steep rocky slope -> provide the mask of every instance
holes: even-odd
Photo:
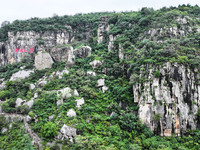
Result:
[[[164,148],[175,149],[198,149],[200,144],[198,140],[199,134],[200,108],[199,110],[200,90],[199,81],[200,77],[199,72],[200,55],[199,51],[200,45],[200,7],[183,5],[177,8],[173,7],[156,10],[144,8],[137,12],[111,13],[82,14],[44,19],[32,19],[25,21],[16,21],[12,24],[7,25],[0,30],[0,57],[1,71],[0,112],[5,116],[14,113],[28,116],[29,122],[23,118],[28,134],[32,133],[31,138],[35,141],[44,141],[42,142],[33,142],[40,149],[71,149],[160,149]],[[8,126],[2,123],[2,137],[6,138]],[[21,51],[28,50],[33,48],[33,53]],[[194,143],[188,145],[191,136]],[[173,137],[174,134],[182,137]],[[160,138],[155,135],[164,136]]]

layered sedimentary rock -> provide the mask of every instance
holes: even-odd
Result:
[[[141,78],[146,79],[146,82],[139,82],[133,85],[134,101],[136,103],[138,103],[139,109],[138,113],[143,123],[147,125],[151,130],[160,135],[164,136],[168,136],[174,133],[179,135],[183,133],[188,129],[194,129],[198,128],[199,122],[197,121],[197,117],[198,107],[200,103],[200,86],[198,83],[200,77],[198,73],[198,69],[192,70],[182,65],[176,64],[167,63],[162,67],[148,66],[144,69],[140,70],[148,70],[147,72],[144,71],[140,71],[139,81]]]

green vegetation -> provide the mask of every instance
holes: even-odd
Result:
[[[57,141],[56,144],[63,144],[63,149],[97,149],[124,150],[128,149],[139,150],[145,149],[154,150],[169,150],[173,149],[184,150],[193,150],[200,149],[200,130],[186,132],[183,137],[178,137],[174,135],[170,137],[161,137],[154,134],[146,126],[142,124],[140,119],[137,115],[138,107],[134,102],[132,90],[132,84],[143,83],[150,80],[138,74],[147,75],[149,69],[161,67],[165,62],[176,62],[194,68],[199,67],[200,61],[199,51],[200,47],[199,40],[199,34],[196,30],[200,23],[200,9],[198,6],[182,5],[177,8],[173,7],[156,10],[144,8],[137,12],[103,13],[78,14],[74,16],[55,17],[44,19],[34,18],[24,21],[15,20],[12,24],[7,25],[0,29],[0,41],[4,41],[8,39],[7,32],[33,31],[38,32],[71,30],[68,25],[72,27],[72,31],[75,36],[75,42],[69,44],[76,48],[85,45],[89,45],[92,49],[92,54],[86,58],[76,58],[76,64],[68,69],[70,74],[64,74],[61,79],[53,73],[57,71],[62,71],[65,67],[65,62],[55,62],[51,69],[42,70],[40,71],[36,70],[31,74],[29,78],[18,81],[8,81],[13,73],[18,72],[23,65],[27,69],[33,69],[33,60],[26,59],[19,63],[6,65],[0,67],[0,78],[6,79],[6,88],[0,91],[0,99],[5,102],[2,105],[3,111],[9,113],[19,113],[23,115],[28,115],[33,119],[29,122],[33,131],[39,135],[44,141],[45,149],[57,149],[57,145],[53,148],[49,148],[46,143],[54,139],[64,124],[77,129],[77,136],[74,143],[70,143],[69,140]],[[2,134],[0,132],[0,149],[34,149],[31,143],[31,140],[22,127],[23,123],[13,123],[13,128]],[[97,30],[101,16],[108,16],[109,20],[110,30],[104,34],[104,38],[102,44],[97,44]],[[69,98],[63,98],[63,105],[57,105],[57,101],[62,99],[52,90],[58,90],[67,87],[78,91],[80,97],[72,96]],[[15,108],[17,98],[21,98],[27,102],[33,97],[36,92],[38,96],[35,100],[32,108],[30,109],[25,105]],[[35,83],[44,76],[47,77],[47,84],[40,88],[29,90],[30,84]],[[184,30],[185,36],[168,34],[168,30],[173,27]],[[105,78],[105,84],[109,89],[103,93],[97,86],[97,80]],[[109,34],[116,36],[113,49],[109,51],[107,50]],[[94,60],[99,60],[103,61],[103,65],[94,70],[89,63]],[[8,124],[4,116],[0,116],[0,129],[8,128]],[[76,100],[84,97],[85,103],[79,110],[76,106]],[[186,18],[187,22],[187,28],[193,27],[191,33],[177,18]],[[77,115],[73,117],[67,117],[67,113],[69,109],[74,109]],[[118,51],[121,46],[124,58],[119,61]],[[162,76],[158,68],[154,73],[155,78],[161,78]],[[160,123],[161,115],[156,113],[153,119]],[[95,71],[96,76],[86,76],[88,70]],[[91,32],[91,37],[86,41],[83,33]],[[162,105],[162,99],[154,102],[154,106]],[[155,29],[160,31],[152,35],[147,32]],[[43,39],[38,39],[38,45],[44,45],[45,44]],[[200,109],[196,115],[198,122],[200,118]],[[63,48],[70,45],[57,45],[57,48]],[[150,93],[155,101],[155,96],[151,88]],[[49,120],[50,115],[54,115],[53,119]],[[162,84],[167,87],[167,81]],[[142,91],[145,85],[141,85]],[[143,95],[144,100],[147,95]]]

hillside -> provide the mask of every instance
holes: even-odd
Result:
[[[158,10],[154,10],[150,8],[143,8],[139,11],[114,13],[110,12],[79,14],[72,16],[57,16],[45,19],[33,18],[23,21],[17,20],[0,28],[0,150],[8,149],[57,149],[63,150],[78,149],[135,150],[169,150],[173,149],[184,150],[193,150],[200,149],[200,111],[199,107],[200,103],[200,6],[182,5],[178,7],[163,8]]]

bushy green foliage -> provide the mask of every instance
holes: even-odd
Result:
[[[48,138],[52,138],[58,134],[57,129],[57,125],[56,124],[52,122],[49,122],[45,124],[44,125],[41,129],[41,132],[44,137]]]

